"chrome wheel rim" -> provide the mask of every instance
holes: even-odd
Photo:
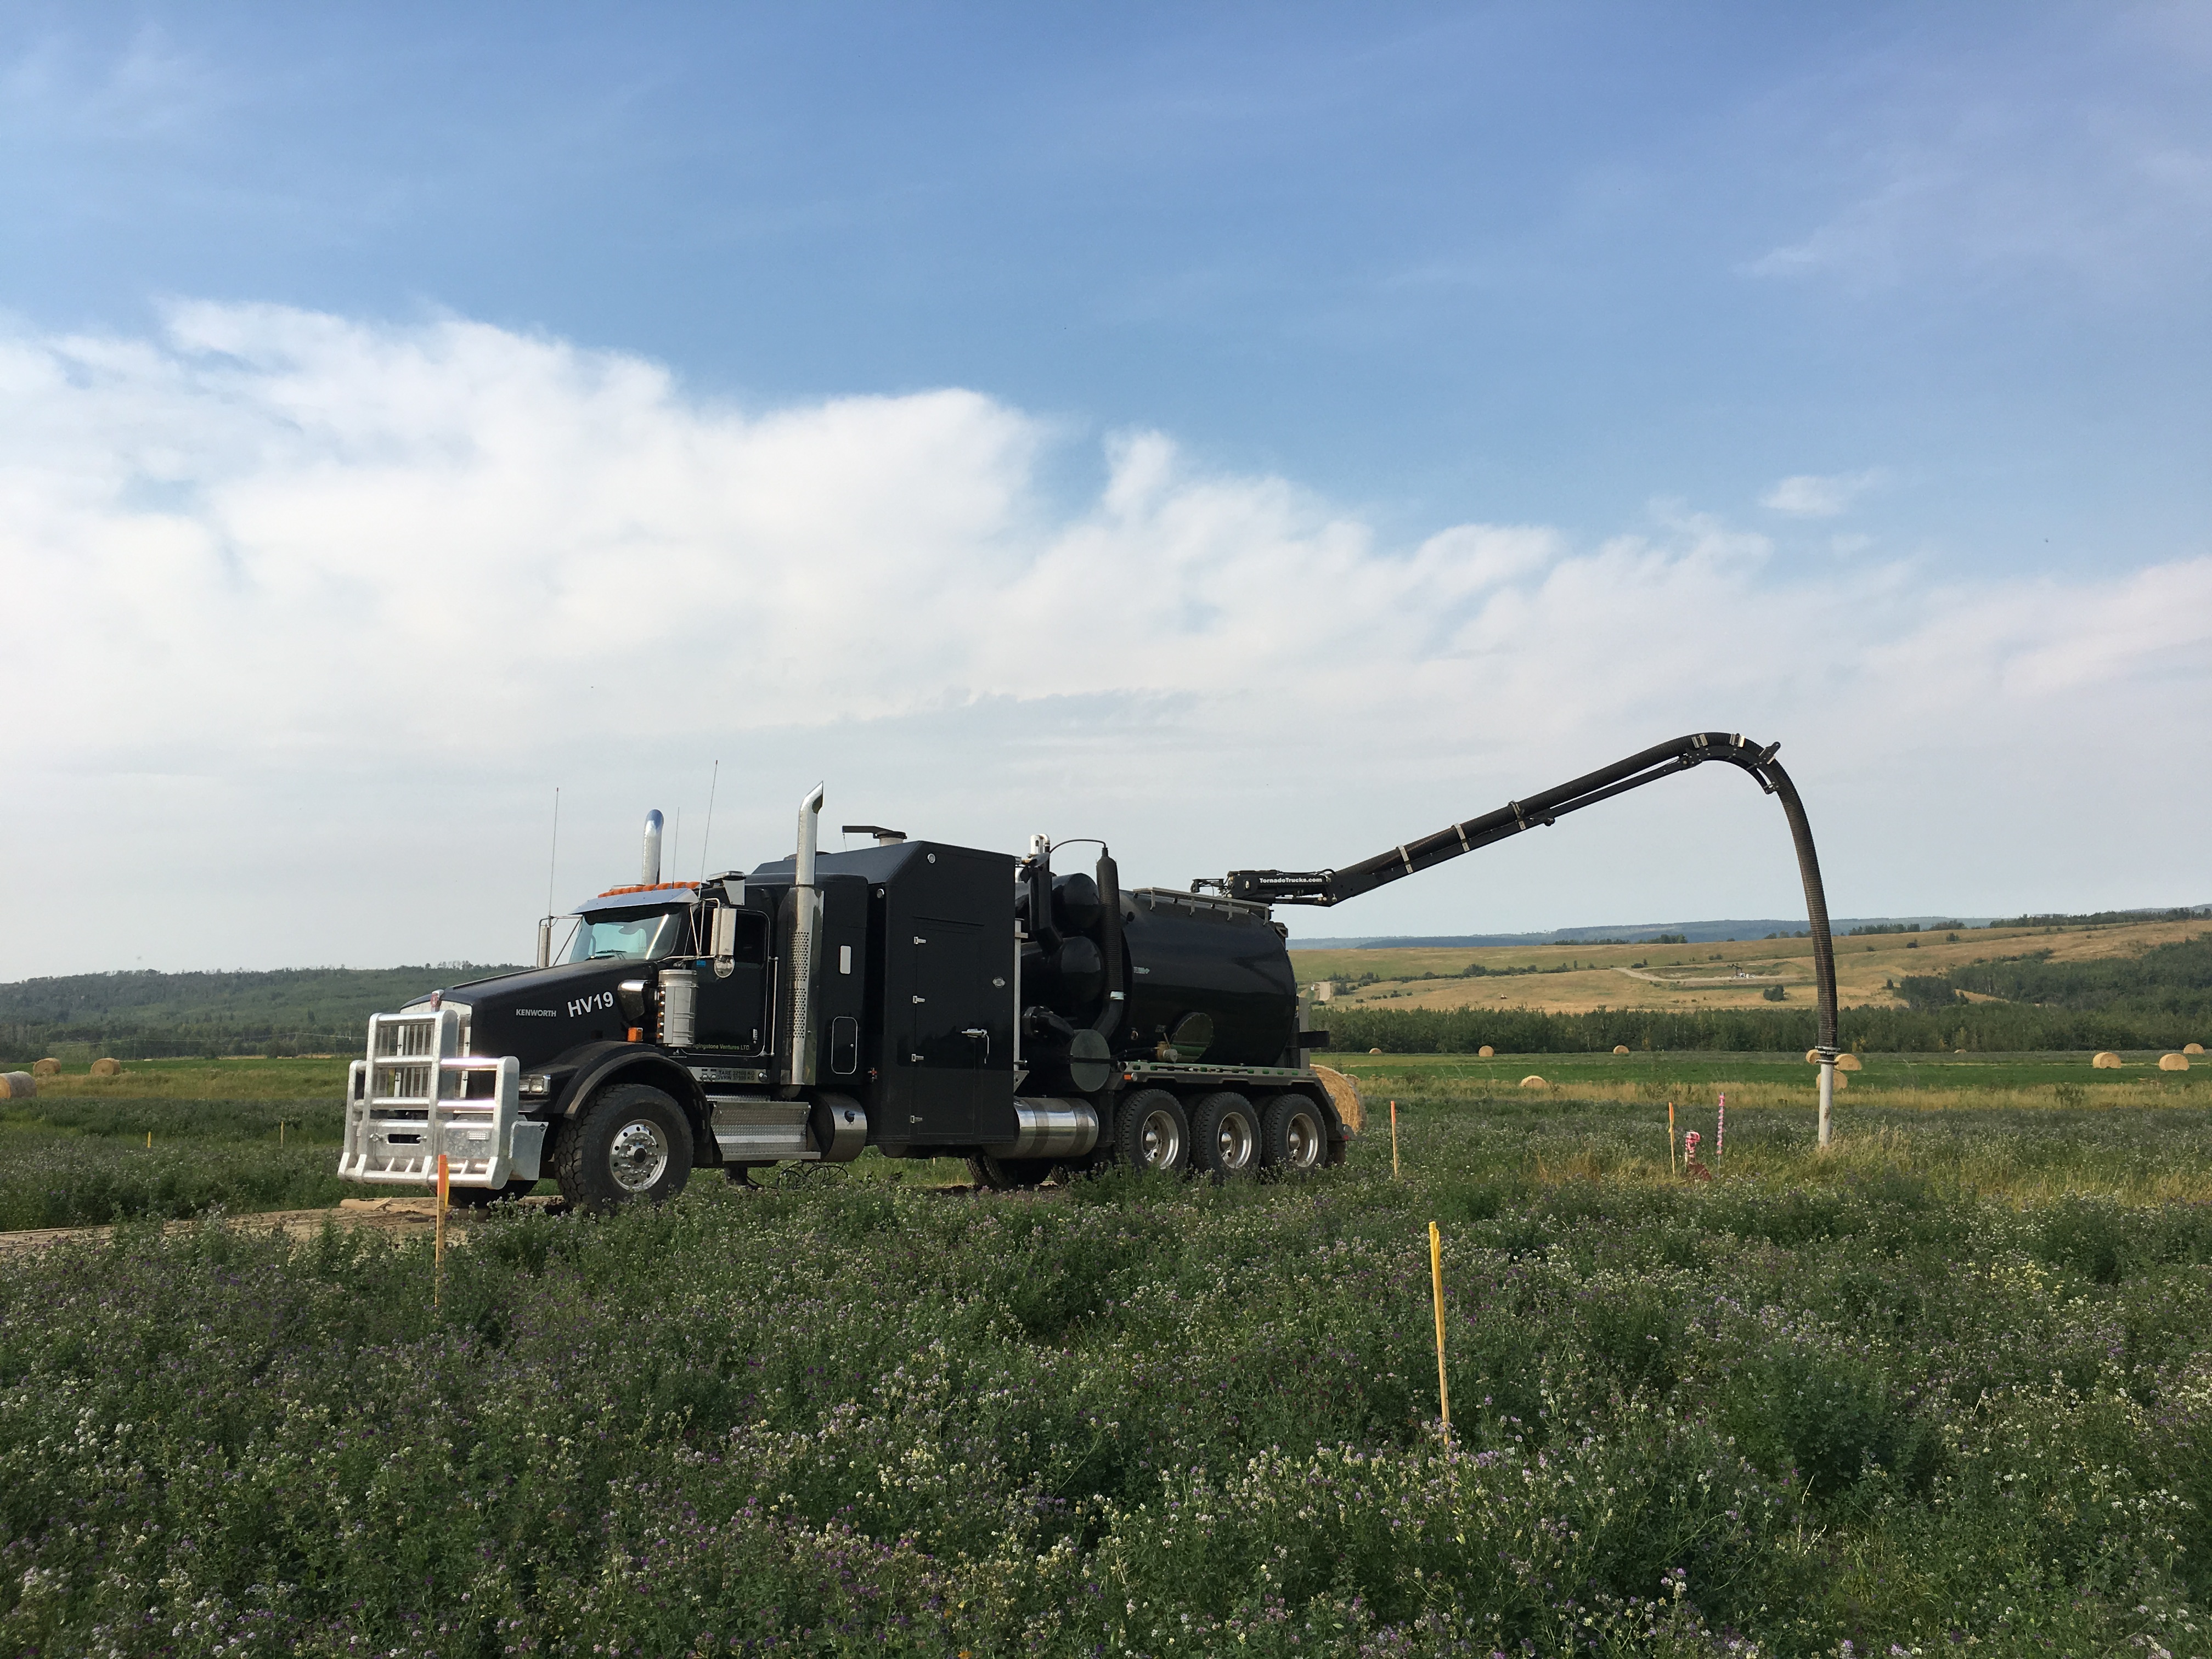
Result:
[[[1291,1167],[1303,1170],[1313,1168],[1320,1157],[1321,1138],[1317,1126],[1310,1116],[1304,1112],[1293,1112],[1285,1127],[1286,1163]]]
[[[626,1192],[635,1194],[648,1190],[659,1182],[667,1169],[669,1159],[668,1144],[659,1126],[647,1120],[637,1120],[623,1124],[614,1134],[609,1151],[610,1171],[616,1183]]]
[[[1139,1128],[1139,1151],[1144,1167],[1155,1170],[1172,1169],[1179,1162],[1182,1152],[1182,1132],[1173,1115],[1164,1109],[1155,1109],[1144,1119]]]
[[[1216,1140],[1217,1155],[1220,1167],[1228,1173],[1240,1173],[1252,1166],[1256,1151],[1256,1137],[1250,1121],[1240,1113],[1226,1113],[1218,1121]]]

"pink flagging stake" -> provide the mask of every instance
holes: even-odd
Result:
[[[1723,1091],[1718,1096],[1714,1154],[1716,1162],[1719,1161],[1724,1152],[1725,1112],[1725,1095]]]
[[[1683,1136],[1684,1157],[1681,1173],[1685,1178],[1708,1182],[1711,1177],[1711,1169],[1699,1161],[1698,1152],[1701,1136],[1698,1131],[1688,1130]]]

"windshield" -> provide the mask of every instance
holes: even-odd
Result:
[[[684,912],[678,910],[657,910],[653,912],[582,918],[566,960],[571,963],[605,959],[647,960],[672,953],[678,944]]]

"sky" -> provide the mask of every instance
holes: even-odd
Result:
[[[642,812],[667,811],[677,868],[741,868],[789,852],[799,798],[823,781],[828,825],[865,822],[1012,852],[1034,832],[1109,839],[1129,884],[1346,863],[1692,729],[1777,740],[1807,803],[1837,914],[1995,914],[2212,901],[2203,830],[2212,789],[2212,6],[0,6],[0,975],[521,958],[542,912],[635,876]],[[1789,915],[1802,905],[1781,814],[1742,776],[1709,768],[1328,912],[1286,912],[1297,935],[1497,932],[1717,915]]]

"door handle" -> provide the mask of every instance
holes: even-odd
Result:
[[[962,1036],[973,1039],[981,1039],[984,1045],[984,1058],[988,1062],[990,1048],[989,1032],[985,1028],[968,1028],[960,1032]]]

